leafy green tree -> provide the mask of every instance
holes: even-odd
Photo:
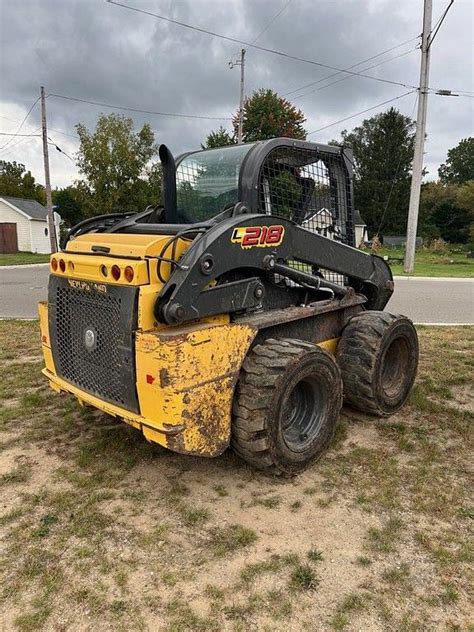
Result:
[[[289,101],[270,89],[259,89],[245,100],[243,122],[243,142],[251,142],[278,137],[285,137],[306,140],[306,131],[303,126],[306,119],[303,112],[294,106]],[[237,137],[239,114],[237,111],[233,118],[234,136]]]
[[[212,132],[208,135],[204,144],[200,144],[202,149],[209,149],[232,145],[236,144],[235,138],[226,130],[222,126],[217,130]]]
[[[0,160],[0,195],[36,200],[42,204],[46,204],[45,192],[43,187],[35,182],[35,180],[30,171],[26,171],[25,165],[15,162],[11,162]]]
[[[70,228],[82,220],[84,217],[81,200],[81,193],[74,187],[70,186],[63,189],[57,189],[52,192],[53,204],[55,206],[55,210],[60,214],[62,220],[67,228]]]
[[[451,243],[465,243],[469,241],[470,228],[474,220],[474,179],[462,185],[451,184],[446,186],[439,182],[431,182],[423,185],[421,194],[420,213],[421,234],[426,237],[432,237],[439,236]]]
[[[464,184],[470,180],[474,180],[474,136],[461,140],[457,146],[448,151],[446,163],[442,164],[438,171],[440,179],[443,184]]]
[[[412,160],[414,146],[415,124],[410,118],[403,115],[396,108],[391,108],[386,111],[363,121],[361,125],[350,132],[342,131],[342,143],[351,145],[354,153],[354,188],[356,204],[368,226],[370,234],[377,233],[383,216],[382,233],[405,233],[408,211]],[[390,194],[390,198],[385,215],[384,211]]]
[[[109,115],[100,114],[94,133],[89,131],[83,124],[76,125],[80,146],[77,156],[77,164],[84,180],[77,182],[77,190],[86,216],[106,213],[140,211],[149,205],[159,202],[159,192],[156,185],[156,179],[150,179],[150,175],[157,168],[150,165],[150,161],[157,151],[153,132],[148,124],[143,125],[140,131],[134,132],[132,118],[113,113]]]

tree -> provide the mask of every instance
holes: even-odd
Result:
[[[154,135],[149,125],[145,124],[138,133],[133,130],[133,119],[113,113],[109,115],[100,114],[94,133],[92,133],[82,124],[76,125],[80,146],[77,156],[77,164],[84,179],[77,183],[77,190],[87,216],[105,213],[142,211],[147,205],[159,202],[159,192],[156,188],[156,178],[154,182],[155,186],[150,186],[150,175],[156,167],[150,166],[150,160],[157,152],[157,147],[154,141]]]
[[[451,243],[465,243],[469,241],[470,227],[474,220],[474,179],[462,185],[451,184],[446,186],[439,182],[431,182],[423,185],[421,194],[420,213],[421,233],[427,237],[435,237],[439,236]]]
[[[303,112],[294,106],[286,99],[269,89],[261,89],[254,92],[252,96],[247,98],[244,104],[243,127],[243,142],[251,142],[278,137],[285,137],[306,140],[306,133],[303,124],[306,120]],[[233,118],[234,135],[237,135],[239,116],[238,111]]]
[[[222,126],[217,130],[212,132],[208,135],[206,139],[205,144],[201,144],[201,149],[209,149],[232,145],[236,144],[235,138],[226,130]]]
[[[354,155],[354,188],[356,205],[367,224],[371,234],[377,233],[383,219],[382,229],[386,233],[405,233],[409,202],[411,169],[414,145],[415,125],[413,121],[394,108],[365,120],[351,132],[342,131],[343,144],[351,144]],[[385,212],[385,206],[390,195],[390,199]]]
[[[0,195],[16,197],[26,199],[32,199],[36,200],[42,204],[46,203],[44,188],[36,182],[30,171],[26,171],[25,165],[15,162],[11,162],[0,160]]]
[[[70,228],[82,220],[84,217],[81,200],[81,195],[77,188],[70,186],[63,189],[54,190],[52,193],[53,203],[55,209],[60,215],[62,220],[67,228]]]
[[[443,184],[463,184],[470,180],[474,180],[474,136],[461,140],[457,146],[448,151],[446,163],[442,164],[438,171],[439,177]]]

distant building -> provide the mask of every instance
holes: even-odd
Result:
[[[13,253],[21,251],[46,254],[51,253],[49,231],[47,219],[47,209],[36,200],[11,197],[0,196],[0,253]],[[54,212],[57,237],[59,235],[60,215]]]
[[[364,243],[368,241],[368,237],[367,226],[363,220],[359,212],[356,208],[354,211],[354,220],[355,242],[355,246],[360,247]]]

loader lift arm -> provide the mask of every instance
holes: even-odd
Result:
[[[334,284],[326,282],[315,270],[321,268],[330,270],[348,277],[348,285],[366,297],[368,309],[383,310],[393,291],[393,282],[390,268],[383,259],[301,228],[290,220],[280,217],[256,214],[247,214],[228,218],[213,226],[196,238],[181,259],[157,298],[155,306],[155,316],[159,321],[170,324],[177,324],[221,313],[236,313],[260,308],[265,295],[265,279],[276,274],[292,280],[304,288],[316,290],[321,287],[335,288]],[[249,228],[275,227],[282,227],[281,244],[245,246],[234,237]],[[246,277],[220,284],[219,279],[233,271],[241,275],[245,272]],[[303,273],[291,266],[292,262],[300,262],[307,265],[310,271]],[[342,286],[337,288],[341,295],[348,290]],[[292,292],[293,288],[281,287],[281,291]]]

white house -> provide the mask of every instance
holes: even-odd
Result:
[[[15,198],[15,197],[0,196],[0,253],[9,253],[23,251],[46,254],[51,252],[49,232],[47,217],[47,209],[36,200]],[[56,212],[54,213],[57,237],[59,237],[60,216]]]

